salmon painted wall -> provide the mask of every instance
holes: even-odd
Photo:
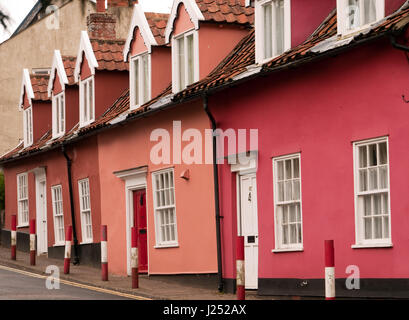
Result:
[[[176,36],[189,30],[190,30],[194,29],[194,25],[190,19],[189,13],[187,11],[184,5],[185,4],[180,4],[177,11],[177,17],[174,21],[173,37],[174,36]]]
[[[118,98],[129,86],[129,75],[128,71],[113,71],[97,70],[95,76],[95,119],[98,119]]]
[[[52,105],[51,101],[36,101],[32,100],[33,134],[33,141],[37,141],[52,128]]]
[[[249,32],[249,30],[242,27],[209,23],[201,23],[199,31],[199,71],[199,78],[202,79],[206,77],[235,47]]]
[[[139,27],[135,28],[132,43],[131,41],[131,45],[130,56],[132,57],[148,51],[148,49],[145,43],[139,28],[137,28]]]
[[[185,105],[155,114],[129,123],[123,127],[114,129],[100,134],[98,139],[101,183],[102,203],[102,224],[108,224],[108,258],[110,265],[110,270],[115,273],[126,274],[127,270],[126,243],[126,215],[125,182],[115,176],[113,172],[148,165],[147,185],[148,247],[149,274],[157,274],[213,273],[217,272],[216,249],[216,241],[212,165],[196,164],[154,165],[150,160],[150,150],[157,142],[150,142],[150,135],[153,130],[159,128],[167,129],[172,138],[172,132],[173,120],[182,120],[182,130],[189,128],[197,128],[203,133],[205,128],[209,128],[209,123],[200,103]],[[155,248],[155,230],[153,206],[152,179],[152,171],[170,167],[174,167],[175,192],[177,227],[179,247],[173,248]],[[190,180],[187,181],[179,177],[185,169],[190,169]],[[189,143],[183,141],[182,148]]]
[[[65,109],[66,115],[66,132],[67,132],[71,129],[77,124],[79,123],[79,89],[78,85],[69,85],[71,86],[66,85],[65,88],[65,103],[66,111]]]
[[[211,97],[208,103],[220,128],[259,129],[259,158],[257,175],[259,230],[259,278],[323,278],[323,240],[335,239],[336,278],[346,277],[345,270],[348,265],[360,266],[361,278],[409,278],[409,272],[404,263],[409,257],[407,234],[409,227],[409,201],[406,195],[409,178],[409,155],[406,151],[409,138],[409,109],[402,99],[402,94],[409,96],[407,72],[408,64],[404,53],[392,48],[388,40],[378,40],[377,42],[356,48],[327,59],[249,82]],[[389,136],[391,216],[393,248],[351,249],[355,242],[355,228],[353,158],[352,142],[382,136]],[[304,252],[274,253],[273,178],[271,157],[301,152],[302,203]],[[224,278],[235,278],[234,251],[234,238],[236,234],[236,201],[234,177],[230,171],[230,166],[226,165],[220,167],[221,205],[223,224]]]
[[[51,192],[51,186],[62,184],[64,223],[65,227],[71,224],[71,214],[67,173],[66,161],[59,150],[55,150],[17,162],[4,165],[6,201],[6,213],[5,228],[10,230],[11,224],[11,214],[17,214],[17,174],[29,171],[39,167],[46,167],[47,201],[47,218],[48,240],[48,247],[53,246],[55,242],[53,214]],[[67,147],[67,153],[73,159],[72,168],[73,190],[77,232],[79,242],[82,242],[79,200],[78,180],[89,177],[90,186],[91,208],[91,212],[93,227],[93,243],[100,243],[100,198],[98,156],[97,143],[96,136],[77,144],[74,148]],[[36,218],[36,201],[35,176],[32,172],[28,174],[29,180],[28,188],[29,204],[29,213],[30,219]],[[18,231],[28,232],[28,228],[19,228]]]

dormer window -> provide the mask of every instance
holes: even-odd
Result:
[[[142,105],[147,102],[151,99],[151,73],[150,54],[146,53],[137,56],[131,59],[130,75],[131,101],[131,109],[134,109]]]
[[[184,90],[189,85],[199,80],[198,50],[198,46],[197,31],[191,31],[173,38],[172,48],[173,64],[174,68],[173,73],[173,87],[175,93]]]
[[[52,105],[52,128],[53,138],[57,138],[62,136],[65,132],[65,97],[64,92],[61,93],[54,96],[53,94]]]
[[[30,107],[24,110],[23,119],[24,123],[23,127],[24,131],[24,147],[27,147],[33,144],[33,121],[32,112],[32,108],[30,105]]]
[[[358,31],[375,22],[381,20],[384,16],[384,0],[337,0],[338,24],[338,34],[345,34],[352,33]]]
[[[291,48],[291,19],[290,0],[258,0],[256,3],[255,14],[256,12],[256,48],[257,62],[262,63],[272,58],[280,55]]]
[[[80,81],[80,127],[86,126],[91,123],[95,120],[95,107],[94,84],[94,77],[92,76],[88,78]]]

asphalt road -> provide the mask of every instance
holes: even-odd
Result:
[[[60,289],[47,289],[46,284],[46,279],[28,275],[0,268],[0,300],[127,300],[127,298],[125,297],[78,287],[60,283]]]

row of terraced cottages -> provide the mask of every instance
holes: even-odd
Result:
[[[136,3],[127,41],[115,39],[115,20],[103,10],[88,17],[89,31],[82,31],[77,57],[68,57],[55,50],[50,76],[31,75],[24,68],[19,109],[24,113],[24,141],[0,159],[6,182],[6,229],[2,233],[3,242],[8,240],[12,213],[18,215],[18,244],[21,249],[28,245],[28,219],[37,218],[37,252],[52,257],[63,258],[64,230],[69,224],[74,227],[74,261],[98,265],[100,257],[100,225],[108,225],[108,257],[110,273],[130,275],[130,229],[135,225],[139,231],[139,270],[150,275],[218,275],[219,289],[234,291],[236,236],[245,235],[245,263],[246,289],[257,289],[260,295],[324,295],[323,241],[327,239],[335,240],[337,295],[371,297],[409,297],[409,242],[406,236],[409,225],[409,199],[406,195],[409,177],[409,155],[406,151],[409,138],[408,79],[409,3],[402,0],[338,0],[324,1],[277,0],[175,0],[170,14],[146,13]],[[347,286],[346,277],[360,277],[359,286]]]

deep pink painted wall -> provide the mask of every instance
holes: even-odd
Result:
[[[33,141],[39,140],[47,131],[51,130],[52,126],[52,105],[51,100],[47,101],[36,101],[32,100],[33,134]]]
[[[211,97],[209,103],[220,128],[259,128],[259,158],[257,175],[259,230],[259,278],[323,278],[323,240],[335,239],[336,265],[336,277],[346,277],[345,267],[352,264],[360,266],[361,278],[390,278],[409,277],[409,272],[404,262],[409,259],[407,231],[409,227],[409,200],[406,194],[409,178],[409,154],[406,150],[409,139],[409,109],[402,99],[402,93],[409,97],[408,80],[408,62],[405,54],[392,48],[388,40],[381,40],[321,61],[249,82]],[[390,164],[392,240],[394,248],[351,249],[355,239],[354,195],[353,184],[353,154],[352,141],[389,135]],[[304,252],[272,253],[274,246],[272,157],[301,151],[302,199]],[[234,238],[236,231],[235,183],[228,164],[221,167],[221,213],[223,218],[224,277],[235,278],[234,253]]]

